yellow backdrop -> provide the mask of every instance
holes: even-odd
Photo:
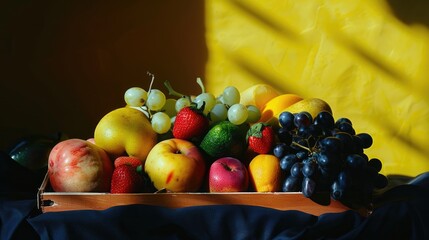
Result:
[[[374,139],[374,145],[365,152],[371,157],[380,158],[384,163],[383,174],[402,174],[414,176],[429,169],[429,65],[429,34],[426,17],[420,8],[427,9],[428,4],[421,1],[399,5],[394,1],[370,0],[354,1],[332,0],[269,0],[265,1],[211,0],[206,4],[207,38],[209,57],[206,74],[207,86],[211,91],[219,93],[225,85],[236,85],[242,91],[253,84],[265,82],[274,86],[284,93],[295,93],[305,97],[318,97],[327,101],[332,107],[335,118],[347,117],[352,120],[357,131],[370,133]],[[402,11],[400,16],[395,11]]]

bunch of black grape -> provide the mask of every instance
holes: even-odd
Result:
[[[292,192],[301,191],[306,197],[310,197],[319,192],[328,192],[333,199],[348,202],[354,202],[354,205],[366,205],[370,204],[373,191],[387,186],[387,178],[380,171],[382,167],[381,161],[376,158],[369,159],[363,150],[370,147],[374,141],[368,133],[356,133],[351,121],[347,118],[340,118],[335,121],[331,113],[323,111],[314,118],[307,112],[294,113],[284,112],[279,116],[280,127],[277,134],[279,141],[272,152],[280,159],[280,165],[285,174],[282,190],[286,192]]]

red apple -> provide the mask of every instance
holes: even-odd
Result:
[[[150,151],[145,162],[145,170],[157,190],[166,189],[175,192],[194,192],[200,189],[201,186],[204,179],[206,167],[204,158],[197,146],[196,146],[191,142],[186,140],[171,138],[157,143]]]
[[[110,188],[111,178],[113,171],[113,163],[105,151],[96,145],[88,141],[80,139],[69,139],[56,144],[53,148],[50,153],[48,161],[48,173],[50,183],[54,191],[59,192],[109,192]]]
[[[209,174],[209,188],[210,192],[236,192],[245,191],[248,189],[249,179],[247,168],[245,166],[241,161],[235,158],[229,157],[223,157],[213,162],[210,167]]]

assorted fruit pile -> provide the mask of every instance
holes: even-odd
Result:
[[[375,189],[385,188],[388,179],[380,173],[382,161],[367,156],[363,151],[372,145],[372,137],[366,133],[356,133],[351,121],[346,118],[334,119],[329,103],[317,98],[303,98],[294,94],[280,94],[271,86],[264,84],[255,85],[241,92],[235,86],[227,86],[219,96],[206,92],[201,80],[197,79],[202,91],[197,95],[187,95],[176,92],[169,83],[165,82],[168,93],[151,87],[154,79],[154,75],[147,91],[139,87],[129,88],[124,95],[126,106],[113,110],[101,118],[94,131],[94,139],[69,139],[59,142],[50,153],[48,167],[50,183],[54,191],[69,192],[96,192],[131,193],[165,191],[182,192],[233,192],[242,191],[275,192],[281,191],[290,192],[300,191],[307,197],[312,197],[319,193],[329,193],[332,198],[338,200],[357,198],[363,203],[368,203]]]

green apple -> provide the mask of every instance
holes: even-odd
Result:
[[[206,164],[203,156],[198,147],[189,141],[180,139],[172,138],[157,143],[150,151],[145,162],[145,170],[157,190],[166,189],[175,192],[194,192],[199,190],[202,185],[206,170]]]

